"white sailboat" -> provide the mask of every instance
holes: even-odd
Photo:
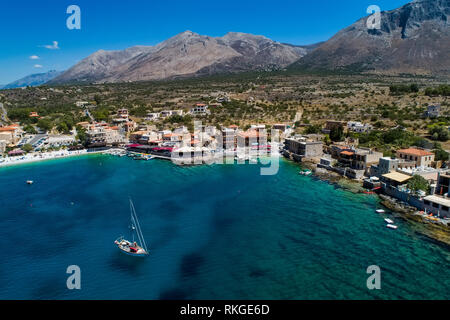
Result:
[[[132,236],[132,241],[126,240],[122,236],[114,242],[118,247],[121,251],[129,255],[136,256],[141,256],[143,257],[148,255],[148,249],[143,236],[137,216],[132,200],[130,199],[131,222]],[[137,237],[137,242],[135,239],[135,234]]]

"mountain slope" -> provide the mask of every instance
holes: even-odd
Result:
[[[75,82],[114,82],[156,80],[184,76],[192,76],[225,72],[238,72],[243,71],[279,68],[284,68],[309,52],[311,48],[282,44],[264,37],[241,33],[229,33],[225,36],[216,38],[197,34],[190,31],[185,31],[155,46],[143,46],[130,48],[122,51],[99,51],[83,60],[60,76],[51,81],[50,84],[59,84]]]
[[[450,74],[450,0],[416,0],[398,9],[381,13],[381,30],[369,30],[366,25],[367,18],[361,19],[352,25],[342,30],[329,40],[321,45],[315,50],[292,65],[290,69],[316,70],[320,69],[339,70],[373,71],[382,73],[445,74]]]
[[[39,73],[30,75],[20,79],[2,87],[0,88],[3,89],[10,89],[31,86],[38,86],[44,84],[49,81],[62,74],[62,72],[53,70],[50,71],[45,73]]]

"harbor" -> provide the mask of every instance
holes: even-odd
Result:
[[[260,165],[228,165],[178,166],[169,161],[134,161],[130,158],[98,154],[90,157],[73,157],[7,168],[0,176],[0,188],[3,192],[0,228],[6,246],[14,246],[17,250],[0,254],[2,264],[0,297],[27,299],[118,299],[193,299],[214,298],[241,299],[250,296],[262,299],[335,299],[344,296],[349,299],[383,299],[448,298],[450,273],[443,267],[450,257],[448,249],[430,237],[417,232],[417,228],[394,213],[379,214],[374,211],[382,207],[376,197],[353,193],[309,176],[300,176],[298,164],[280,159],[280,172],[273,176],[260,176]],[[130,257],[119,251],[112,241],[119,235],[129,235],[129,202],[128,197],[132,197],[151,256],[144,259]],[[371,291],[366,288],[366,267],[373,264],[379,265],[384,274],[383,290]],[[78,264],[83,272],[83,290],[71,291],[65,288],[67,265]],[[399,228],[395,231],[386,227],[385,218],[392,219]],[[25,180],[34,180],[33,185],[26,185]],[[56,242],[59,250],[53,250]]]

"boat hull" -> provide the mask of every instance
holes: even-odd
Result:
[[[138,257],[145,257],[149,255],[148,252],[141,247],[137,247],[137,251],[133,252],[135,251],[130,250],[131,244],[130,242],[126,240],[120,239],[121,240],[116,240],[115,243],[120,251],[128,255]]]
[[[148,256],[150,254],[146,253],[134,253],[128,252],[124,250],[119,248],[121,252],[127,255],[137,257],[143,258]]]

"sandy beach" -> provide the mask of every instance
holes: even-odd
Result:
[[[0,158],[0,167],[4,167],[9,166],[29,163],[63,158],[78,156],[96,153],[101,153],[104,151],[98,152],[89,152],[86,150],[78,150],[74,151],[60,150],[62,151],[57,151],[42,153],[31,153],[23,156],[9,157],[4,157]]]

